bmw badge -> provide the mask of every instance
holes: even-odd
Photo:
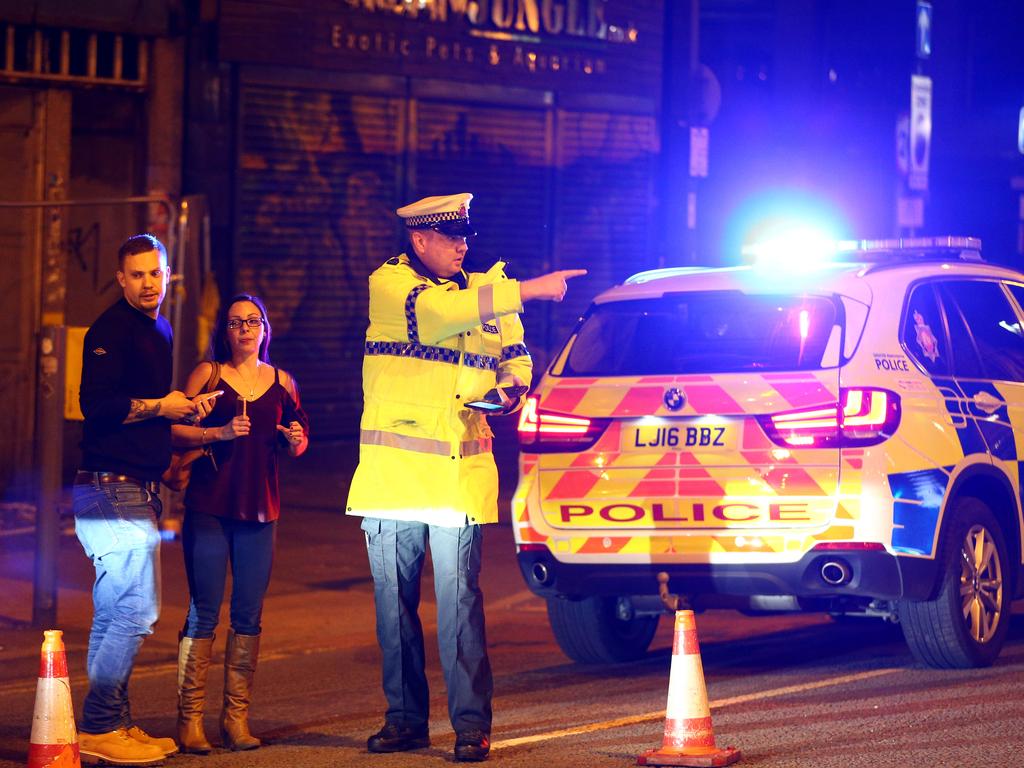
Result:
[[[683,408],[686,402],[686,397],[684,392],[677,387],[667,389],[663,397],[663,401],[667,409],[673,411],[677,411]]]

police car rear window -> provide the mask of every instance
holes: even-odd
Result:
[[[582,321],[563,370],[563,375],[638,375],[810,370],[824,368],[823,357],[832,337],[838,340],[840,305],[826,296],[754,295],[728,291],[669,294],[661,298],[612,302],[595,305]]]

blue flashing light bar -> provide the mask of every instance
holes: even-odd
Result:
[[[951,236],[830,241],[821,237],[799,235],[794,238],[780,238],[744,246],[743,255],[751,257],[755,266],[779,268],[785,270],[805,269],[829,263],[862,261],[876,263],[939,259],[952,259],[981,262],[981,240],[975,237]]]
[[[928,237],[852,240],[839,241],[836,245],[836,251],[845,253],[856,252],[889,251],[922,250],[936,250],[940,249],[976,251],[979,259],[982,246],[980,238],[959,236],[945,236],[943,237]]]
[[[836,240],[827,233],[813,227],[800,227],[781,231],[768,239],[759,241],[743,246],[741,254],[752,259],[756,267],[766,267],[787,272],[803,269],[813,268],[834,261],[836,253]]]

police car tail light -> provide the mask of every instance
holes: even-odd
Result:
[[[536,543],[523,543],[518,545],[518,551],[521,552],[542,552],[541,553],[550,551],[548,547],[544,544]]]
[[[896,393],[880,388],[848,388],[840,390],[839,403],[757,417],[770,440],[781,446],[814,448],[867,446],[883,442],[894,433],[899,424],[901,416],[900,398]]]
[[[527,400],[521,412],[518,428],[520,446],[524,451],[534,453],[568,451],[581,451],[591,446],[602,434],[609,423],[609,419],[595,419],[550,412],[539,409],[539,396],[531,395]]]
[[[815,545],[812,549],[816,551],[848,551],[852,550],[863,551],[885,551],[885,546],[879,542],[857,541],[831,541],[829,542],[821,542]]]

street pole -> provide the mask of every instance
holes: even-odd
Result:
[[[60,504],[63,498],[62,479],[66,326],[62,325],[44,325],[39,332],[35,433],[36,439],[35,464],[39,471],[36,520],[36,554],[34,566],[34,581],[32,623],[36,628],[54,628],[57,622],[58,561],[60,525]]]
[[[665,4],[665,44],[663,62],[662,135],[663,161],[660,168],[661,206],[660,224],[662,241],[657,267],[695,263],[697,247],[696,236],[696,181],[690,173],[691,137],[697,110],[695,104],[697,94],[699,66],[699,30],[700,0],[680,0]]]
[[[64,433],[64,397],[66,318],[67,262],[64,248],[67,219],[63,206],[43,207],[40,313],[40,323],[38,331],[34,460],[37,468],[36,545],[32,624],[39,628],[53,628],[57,620],[57,563],[59,544],[59,512],[63,492],[62,473]],[[70,163],[71,98],[69,93],[52,89],[41,97],[45,124],[43,135],[43,177],[45,181],[45,200],[60,203],[65,200]]]
[[[697,227],[698,215],[698,174],[695,169],[695,159],[698,153],[698,144],[702,146],[706,165],[707,143],[707,132],[705,127],[699,124],[701,90],[698,79],[700,63],[700,0],[693,0],[689,3],[690,19],[689,55],[688,66],[688,110],[689,124],[687,188],[687,235],[686,262],[692,265],[698,262],[698,231]]]
[[[911,84],[909,119],[907,126],[907,158],[906,192],[898,197],[897,221],[901,235],[912,236],[925,225],[925,207],[928,193],[931,138],[932,134],[932,80],[926,73],[926,65],[932,54],[932,3],[928,0],[916,0],[914,28],[916,54],[914,71],[910,78]]]

